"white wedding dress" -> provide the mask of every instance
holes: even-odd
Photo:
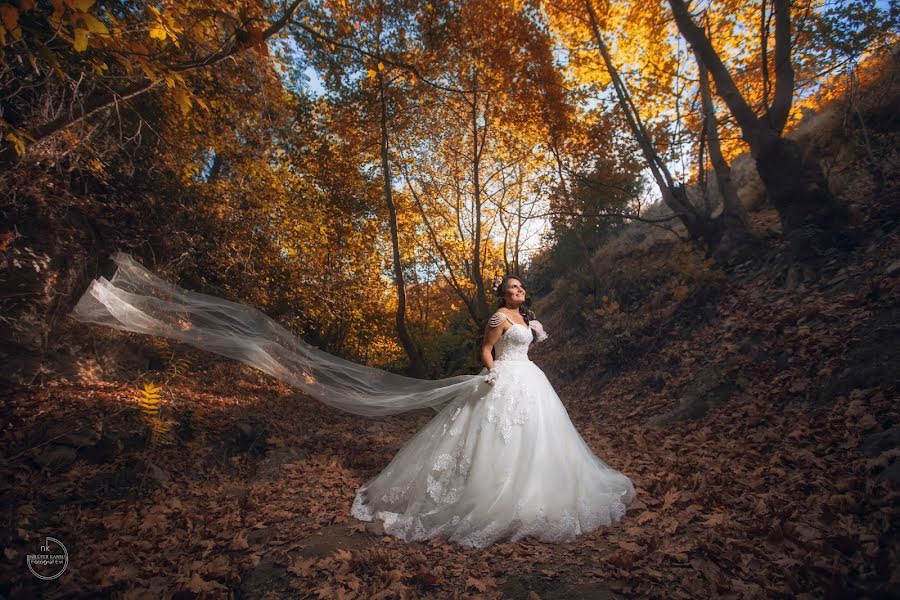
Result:
[[[385,533],[404,540],[417,541],[438,537],[466,546],[485,547],[499,541],[515,541],[528,535],[545,542],[568,541],[585,532],[619,522],[636,495],[631,480],[596,457],[573,426],[567,412],[542,370],[527,357],[533,334],[529,327],[514,322],[494,345],[497,382],[487,393],[479,387],[452,400],[400,450],[384,471],[358,489],[350,514],[362,521],[381,520]]]
[[[527,358],[533,335],[529,326],[512,323],[495,345],[497,382],[491,387],[482,375],[461,375],[435,380],[416,379],[344,360],[312,346],[255,308],[182,288],[155,275],[123,251],[112,256],[117,268],[112,278],[99,277],[91,283],[69,315],[76,320],[138,333],[165,337],[247,363],[333,407],[358,415],[378,417],[432,406],[439,413],[407,443],[382,473],[359,488],[350,512],[364,521],[381,520],[386,533],[410,541],[441,537],[463,545],[484,547],[501,540],[516,540],[529,535],[544,541],[562,541],[620,520],[636,495],[631,481],[596,457],[580,436],[544,373]]]

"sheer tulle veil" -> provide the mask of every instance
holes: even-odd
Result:
[[[437,408],[463,393],[486,393],[489,387],[480,375],[463,375],[435,380],[415,379],[354,363],[329,354],[308,344],[257,309],[212,296],[187,290],[157,277],[122,251],[112,256],[118,268],[110,280],[103,277],[94,280],[69,315],[80,322],[99,324],[127,331],[169,338],[249,364],[335,408],[364,416],[383,416],[426,407]]]

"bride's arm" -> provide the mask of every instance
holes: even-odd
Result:
[[[493,347],[503,333],[503,324],[502,322],[494,327],[489,323],[485,331],[481,352],[481,360],[488,369],[494,368],[492,352]]]

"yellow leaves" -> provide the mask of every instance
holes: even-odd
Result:
[[[150,428],[151,438],[154,442],[158,440],[164,439],[168,440],[171,432],[171,427],[175,422],[160,417],[161,399],[159,394],[161,387],[156,385],[152,382],[148,382],[139,390],[138,401],[141,411],[146,421]]]
[[[153,39],[165,40],[167,37],[167,33],[164,26],[160,23],[155,23],[150,27],[149,32],[150,37]]]
[[[176,37],[177,34],[183,32],[183,28],[179,24],[174,15],[167,13],[163,13],[151,4],[146,7],[153,13],[154,19],[149,26],[148,33],[151,39],[156,39],[163,41],[170,38],[176,47],[180,47],[179,43]]]
[[[156,417],[148,419],[152,435],[154,440],[159,439],[163,439],[171,433],[171,429],[172,421],[160,419]]]
[[[142,58],[138,57],[136,60],[141,69],[145,75],[149,79],[153,79],[157,76],[155,72],[146,61]]]
[[[158,392],[162,389],[150,382],[145,384],[143,388],[139,390],[139,405],[146,416],[158,416],[160,409],[160,397]]]
[[[60,29],[62,25],[62,19],[65,12],[65,8],[63,6],[54,4],[54,10],[52,14],[48,17],[48,23],[55,29]]]
[[[102,75],[106,71],[109,69],[108,65],[104,62],[99,60],[91,61],[91,67],[94,73],[98,75]]]
[[[19,156],[25,155],[26,145],[27,145],[26,140],[31,141],[35,140],[25,132],[12,127],[9,123],[2,119],[0,119],[0,132],[5,128],[10,130],[4,137],[7,141],[11,143]]]
[[[89,32],[104,35],[108,35],[109,33],[108,29],[105,24],[92,15],[89,14],[85,14],[80,17],[82,21]]]
[[[17,153],[20,156],[24,155],[25,151],[25,141],[20,137],[13,133],[8,133],[5,137],[6,140],[11,142]]]
[[[94,35],[106,37],[111,36],[108,27],[96,17],[86,12],[81,12],[71,17],[69,21],[73,27],[73,34],[71,40],[74,50],[78,52],[83,52],[88,48],[89,36]],[[50,18],[51,24],[57,27],[61,26],[64,13],[56,10]],[[79,11],[81,6],[86,6],[89,8],[92,3],[83,2],[81,3],[76,3]],[[94,71],[100,73],[96,67]],[[101,71],[104,69],[100,67]]]
[[[80,52],[86,50],[88,45],[88,30],[81,28],[76,28],[74,31],[74,37],[73,46],[76,51]]]
[[[172,89],[176,88],[176,80],[177,74],[164,74],[163,77],[166,82],[167,86]],[[183,79],[182,82],[183,84]]]
[[[376,66],[376,69],[367,69],[367,77],[370,79],[374,79],[377,75],[377,74],[385,69],[385,64],[381,61],[379,61]]]
[[[180,108],[183,115],[186,115],[190,110],[192,105],[192,101],[187,92],[180,88],[176,88],[173,93],[175,98],[176,102]]]

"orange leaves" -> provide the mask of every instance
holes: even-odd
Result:
[[[174,97],[177,104],[181,110],[182,115],[186,115],[190,111],[192,104],[191,98],[186,91],[180,88],[176,88],[173,92]]]
[[[196,593],[222,593],[228,591],[228,587],[215,581],[209,581],[204,579],[196,572],[194,572],[189,580],[185,584],[185,588],[189,591]]]
[[[469,576],[466,581],[465,585],[466,589],[474,589],[479,592],[483,593],[496,584],[495,580],[490,577],[477,578],[472,576]]]
[[[232,539],[228,546],[229,549],[234,550],[245,550],[250,547],[246,536],[246,530],[241,529],[237,532]]]
[[[709,527],[713,527],[725,524],[727,519],[727,513],[723,512],[716,512],[707,516],[705,520],[701,523],[705,526]]]
[[[635,543],[626,541],[617,541],[616,543],[618,547],[627,552],[634,554],[639,554],[643,553],[645,549],[641,546]]]
[[[314,559],[306,559],[299,557],[295,557],[286,570],[291,573],[303,577],[314,577],[317,571],[314,566],[317,561]]]
[[[6,33],[12,34],[13,39],[20,39],[22,35],[22,31],[18,24],[19,16],[19,11],[15,8],[7,4],[0,4],[0,44],[7,44]]]
[[[672,507],[679,498],[681,494],[679,491],[673,488],[668,490],[665,494],[663,499],[663,503],[662,510],[666,510]]]
[[[261,56],[268,56],[268,48],[267,41],[263,36],[265,31],[253,24],[249,24],[246,28],[237,32],[236,37],[237,46],[241,48],[252,48]]]

